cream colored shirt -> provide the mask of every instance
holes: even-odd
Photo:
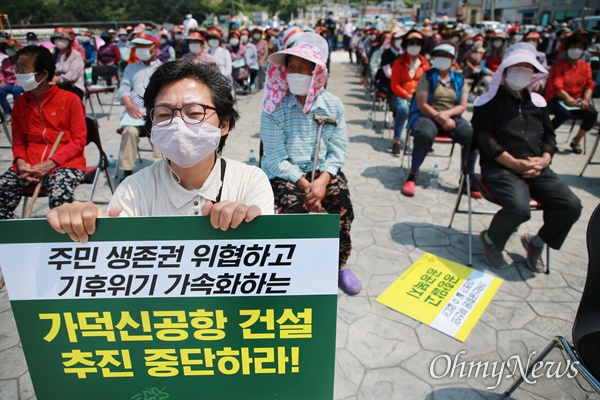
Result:
[[[125,179],[117,188],[109,204],[109,209],[114,206],[120,206],[124,209],[120,216],[179,216],[202,215],[201,208],[209,201],[215,201],[221,186],[221,163],[219,158],[202,188],[195,190],[188,190],[179,185],[173,177],[170,168],[163,159]],[[263,215],[274,215],[274,196],[269,180],[265,174],[260,168],[231,160],[226,160],[226,167],[221,200],[226,200],[243,203],[249,205],[257,205],[261,210]]]

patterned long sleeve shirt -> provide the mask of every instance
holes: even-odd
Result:
[[[345,162],[348,139],[345,124],[343,104],[339,98],[325,91],[317,96],[308,114],[303,113],[301,104],[294,94],[288,93],[273,113],[269,114],[263,111],[261,119],[260,135],[264,148],[264,155],[261,161],[261,166],[270,179],[278,177],[292,182],[296,182],[307,173],[312,171],[313,158],[318,130],[318,125],[314,119],[314,115],[328,116],[338,119],[338,126],[324,125],[320,143],[317,167],[317,171],[327,172],[334,177]]]

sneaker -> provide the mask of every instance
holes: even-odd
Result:
[[[354,275],[350,269],[344,266],[339,270],[339,274],[338,281],[339,288],[347,294],[352,295],[358,294],[362,288],[362,286],[358,278]]]
[[[488,265],[495,269],[504,269],[508,266],[505,261],[502,252],[496,248],[494,244],[488,244],[484,237],[488,230],[485,230],[480,233],[480,239],[482,244],[483,250],[484,258]]]
[[[525,234],[521,236],[521,242],[526,251],[526,264],[529,268],[531,270],[536,273],[541,273],[546,271],[544,264],[542,260],[542,255],[543,247],[538,247],[531,243],[531,239],[529,234]]]
[[[415,194],[416,185],[415,181],[409,180],[411,181],[406,181],[403,186],[401,192],[402,194],[409,197],[413,197]]]
[[[392,154],[397,157],[400,155],[401,149],[401,142],[398,140],[394,140],[392,146]]]

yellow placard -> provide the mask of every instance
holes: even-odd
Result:
[[[464,342],[503,281],[500,278],[437,256],[430,253],[426,253],[375,300],[412,318],[428,325],[460,341]]]

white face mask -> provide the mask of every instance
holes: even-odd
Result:
[[[258,34],[253,34],[253,38],[256,40],[257,40],[261,39],[262,35],[263,34],[260,34],[256,33]]]
[[[307,95],[309,91],[312,80],[312,75],[308,75],[293,73],[289,73],[291,74],[287,74],[287,80],[289,89],[292,94],[302,96]]]
[[[240,41],[239,39],[235,38],[234,39],[230,39],[229,44],[230,42],[230,45],[234,46],[238,46]]]
[[[33,44],[33,46],[37,45],[36,41],[30,40],[32,41],[29,41],[27,42],[28,46],[32,46]]]
[[[206,122],[193,125],[186,124],[181,117],[174,117],[172,122],[166,126],[153,126],[151,132],[151,142],[161,151],[164,156],[172,162],[181,167],[186,168],[192,167],[215,152],[218,147],[222,130]]]
[[[246,35],[242,35],[240,38],[241,43],[247,43],[248,41],[248,36]]]
[[[167,43],[167,39],[161,38],[160,41],[161,45],[163,45]]]
[[[455,36],[451,38],[451,41],[454,43],[458,43],[459,39],[460,38]]]
[[[516,42],[520,42],[523,38],[523,35],[515,35],[514,38]]]
[[[567,52],[568,57],[574,60],[576,60],[582,57],[583,53],[583,50],[578,48],[570,48]]]
[[[186,17],[186,19],[191,19],[192,18],[192,14],[188,14],[184,17]]]
[[[174,36],[175,40],[180,40],[182,39],[182,35],[180,34],[175,34]]]
[[[473,45],[473,40],[469,39],[465,41],[466,45],[469,46]]]
[[[220,43],[221,42],[217,39],[210,39],[212,40],[208,40],[208,43],[209,47],[214,48],[218,47]]]
[[[414,56],[418,55],[419,54],[421,50],[421,46],[417,45],[410,45],[412,46],[408,46],[406,50],[409,55]]]
[[[119,35],[119,40],[123,42],[127,41],[127,36],[125,35]]]
[[[150,48],[137,48],[136,50],[136,54],[141,61],[147,61],[151,58],[153,54],[151,53]]]
[[[199,43],[191,43],[190,42],[189,47],[190,52],[197,54],[199,54],[202,50],[202,45]]]
[[[402,43],[402,39],[397,39],[395,40],[394,41],[394,46],[396,49],[400,49]]]
[[[478,41],[480,40],[473,42],[473,46],[476,48],[481,48],[483,45],[483,41]]]
[[[432,68],[434,68],[438,70],[439,71],[444,71],[449,70],[452,64],[452,60],[448,58],[442,57],[436,57],[435,59],[434,57],[432,64]]]
[[[511,89],[515,91],[519,91],[527,87],[531,82],[533,75],[533,70],[529,68],[523,67],[512,67],[507,70],[507,73],[505,79],[505,84]]]
[[[498,48],[502,47],[503,43],[503,41],[501,40],[494,40],[492,44],[494,46],[492,47]]]
[[[63,50],[67,48],[69,44],[69,41],[64,39],[56,39],[54,42],[55,46],[60,50]]]
[[[5,52],[7,56],[11,57],[12,56],[16,54],[15,50],[14,50],[11,48],[6,48]]]
[[[369,39],[372,41],[375,41],[376,39],[376,35],[369,35]]]
[[[24,91],[28,92],[36,89],[39,85],[46,77],[39,82],[36,81],[35,77],[36,73],[27,73],[25,74],[15,74],[15,78],[16,77],[19,84],[23,89]]]

